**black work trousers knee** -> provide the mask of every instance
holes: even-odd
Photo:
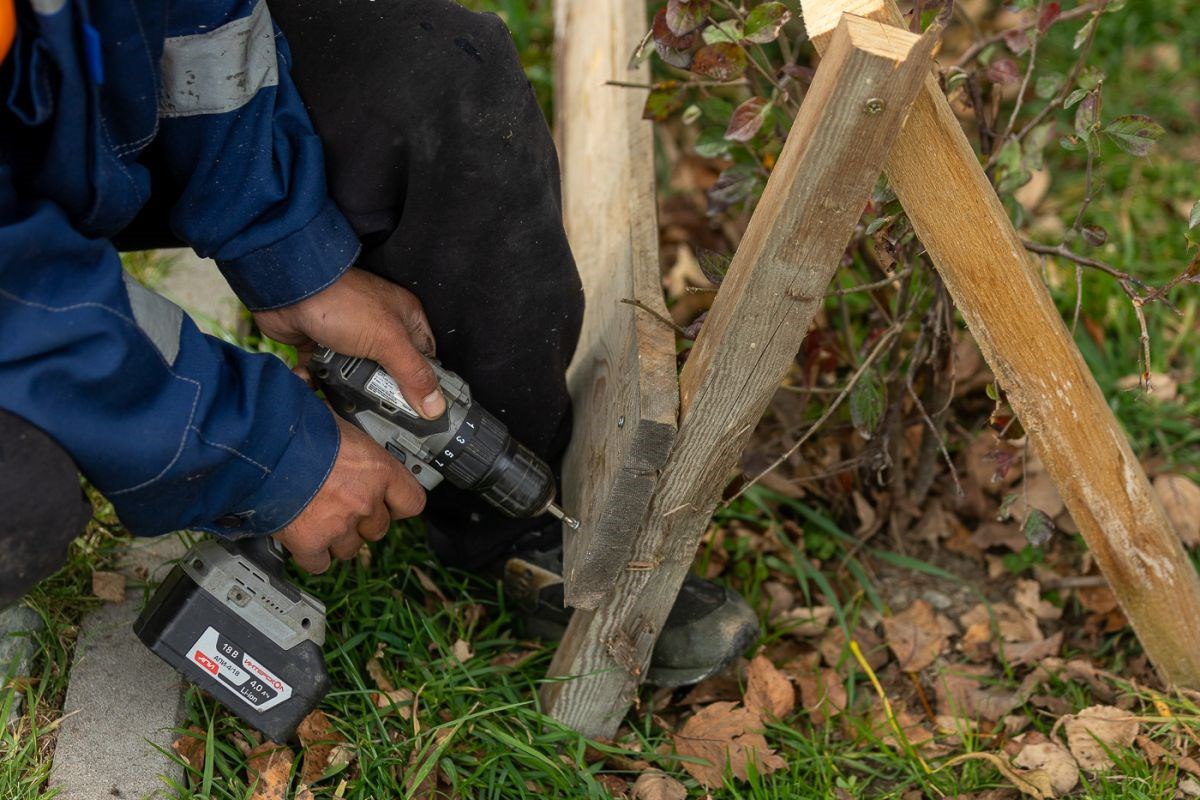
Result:
[[[439,360],[468,380],[475,398],[506,424],[514,435],[557,468],[572,428],[564,373],[576,344],[583,313],[582,289],[561,221],[559,167],[548,127],[521,67],[510,34],[498,16],[467,11],[452,0],[378,0],[363,4],[336,0],[271,0],[270,10],[292,48],[292,74],[324,145],[330,191],[365,245],[359,265],[409,289],[422,301],[435,334]],[[522,534],[547,525],[547,520],[509,520],[475,497],[444,484],[430,493],[426,514],[432,547],[445,563],[470,569],[494,559]]]
[[[36,583],[59,569],[65,563],[68,544],[82,532],[91,512],[72,459],[53,439],[21,417],[0,409],[0,609],[16,601]]]

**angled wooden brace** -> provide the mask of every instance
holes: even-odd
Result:
[[[914,228],[1023,425],[1151,660],[1168,683],[1200,689],[1200,581],[1104,396],[1084,360],[933,75],[929,75],[887,160],[885,171]],[[892,25],[904,25],[894,0],[802,0],[803,15],[810,38],[827,59],[833,52],[835,30],[844,11]]]
[[[545,684],[541,696],[544,709],[573,728],[592,736],[612,736],[633,698],[658,636],[728,477],[748,437],[792,361],[838,265],[874,183],[911,104],[930,72],[932,40],[858,17],[846,16],[838,26],[704,327],[680,377],[681,407],[679,431],[630,548],[622,556],[615,583],[593,609],[577,610],[549,671],[557,680]],[[618,46],[610,41],[590,58],[622,65],[636,34]],[[585,84],[574,88],[579,92],[621,90]],[[609,5],[582,0],[570,8]],[[621,3],[633,14],[641,3]]]

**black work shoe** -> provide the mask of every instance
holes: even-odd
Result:
[[[743,598],[731,589],[689,574],[685,580],[652,654],[646,682],[657,687],[676,687],[696,683],[718,672],[734,660],[759,637],[757,616]],[[514,608],[524,635],[554,641],[561,640],[573,610],[564,606],[562,537],[553,535],[535,536],[517,544],[511,554],[497,561],[489,570],[502,579],[506,596]]]

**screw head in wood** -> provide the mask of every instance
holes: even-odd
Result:
[[[884,109],[886,104],[883,99],[876,97],[872,97],[865,102],[864,108],[867,113],[873,115],[881,113]]]

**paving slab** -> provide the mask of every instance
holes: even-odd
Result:
[[[143,592],[131,585],[122,603],[107,603],[82,619],[49,781],[59,800],[144,800],[170,797],[163,776],[182,784],[183,769],[155,747],[169,751],[184,714],[182,678],[141,643],[130,627],[143,606]],[[133,580],[155,582],[164,578],[172,560],[180,558],[186,548],[179,536],[134,541],[123,554],[119,569]]]
[[[214,261],[201,258],[190,249],[156,251],[163,257],[169,259],[169,266],[163,279],[154,286],[155,290],[185,309],[201,330],[214,335],[242,333],[245,326],[242,313],[242,305],[220,273]]]
[[[0,611],[0,728],[19,718],[25,693],[6,684],[13,679],[30,675],[33,656],[37,648],[35,634],[44,628],[44,619],[30,608],[17,605]],[[7,716],[2,710],[12,696]]]

